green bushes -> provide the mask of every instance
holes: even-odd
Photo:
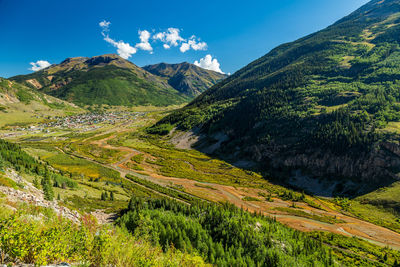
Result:
[[[66,189],[67,187],[73,189],[78,187],[78,186],[77,182],[71,179],[61,175],[57,174],[53,174],[52,177],[53,182],[54,180],[54,187],[58,187],[61,188]]]
[[[193,202],[198,200],[199,199],[188,194],[175,190],[156,184],[144,179],[138,178],[132,175],[128,174],[127,173],[126,178],[134,182],[156,191],[169,196],[175,198],[190,202]]]
[[[25,90],[21,89],[16,92],[16,97],[17,95],[18,100],[24,103],[29,104],[31,100],[34,100],[34,98],[32,94]]]
[[[256,201],[257,202],[261,200],[259,199],[254,197],[248,196],[246,196],[241,199],[244,201]]]
[[[62,262],[77,263],[87,266],[189,266],[205,266],[201,258],[171,249],[164,253],[159,247],[153,246],[144,239],[137,239],[122,229],[109,226],[101,227],[96,224],[94,219],[89,216],[82,219],[80,226],[59,218],[51,218],[42,222],[19,215],[13,216],[0,220],[0,263],[5,264],[11,262],[21,262],[29,264],[44,265]]]

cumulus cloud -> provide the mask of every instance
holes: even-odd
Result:
[[[137,52],[137,49],[129,44],[122,41],[115,41],[114,39],[110,38],[108,33],[111,22],[105,21],[100,22],[99,25],[102,29],[101,35],[102,34],[103,36],[105,41],[117,48],[117,52],[122,58],[127,59]]]
[[[103,36],[105,41],[117,48],[117,53],[125,59],[129,58],[139,50],[149,51],[153,55],[153,48],[150,42],[151,39],[154,42],[160,41],[163,45],[164,49],[169,49],[173,47],[179,47],[180,51],[183,53],[191,49],[195,51],[203,50],[207,50],[207,43],[203,42],[198,38],[194,35],[187,39],[183,38],[181,35],[180,29],[171,27],[164,31],[156,33],[155,34],[153,29],[153,34],[146,30],[139,30],[138,33],[140,42],[133,46],[123,41],[117,41],[109,36],[111,22],[104,20],[99,23],[99,25],[102,29],[101,33]]]
[[[168,30],[164,32],[160,32],[154,35],[153,38],[154,40],[158,40],[164,43],[164,48],[168,49],[173,46],[174,47],[178,46],[180,42],[186,41],[185,40],[180,34],[180,30],[176,28],[168,28]]]
[[[112,23],[104,20],[103,21],[99,23],[100,24],[98,25],[104,29],[108,29],[110,24]]]
[[[180,33],[180,30],[176,28],[168,28],[168,30],[164,32],[160,32],[155,34],[153,37],[154,40],[164,42],[163,47],[166,49],[170,49],[171,47],[175,47],[180,46],[179,50],[183,53],[184,53],[189,50],[192,49],[196,51],[201,50],[207,50],[207,43],[203,42],[201,42],[199,38],[198,40],[195,35],[193,35],[188,39],[183,38]]]
[[[38,71],[48,67],[52,64],[47,61],[43,60],[39,60],[36,62],[31,62],[30,64],[32,67],[28,69],[34,71]]]
[[[197,41],[195,36],[192,36],[189,40],[181,45],[180,50],[183,54],[184,53],[189,50],[192,49],[196,51],[201,50],[207,50],[207,43],[203,42]]]
[[[119,56],[125,59],[127,59],[137,52],[137,50],[134,46],[133,48],[129,43],[122,42],[124,41],[119,41],[117,42],[109,37],[110,36],[106,36],[105,35],[104,40],[112,45],[117,48],[117,52]]]
[[[139,38],[141,42],[136,45],[136,48],[147,51],[152,51],[153,49],[150,43],[149,44],[149,40],[151,36],[150,32],[146,31],[148,30],[139,31],[138,30]]]
[[[197,66],[205,69],[215,71],[224,74],[220,68],[220,64],[216,58],[212,59],[214,58],[212,56],[208,54],[203,58],[200,59],[200,61],[195,61],[194,64],[195,65]]]

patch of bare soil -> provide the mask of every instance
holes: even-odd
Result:
[[[38,89],[42,88],[42,85],[35,79],[29,79],[31,80],[27,80],[27,82],[34,86],[37,90]]]
[[[191,149],[193,145],[199,141],[200,137],[200,136],[195,133],[194,131],[182,132],[178,132],[174,131],[173,135],[170,141],[171,141],[172,145],[173,143],[177,148],[182,149]]]

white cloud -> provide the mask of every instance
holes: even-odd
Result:
[[[180,46],[180,50],[183,54],[184,53],[189,50],[192,49],[196,51],[201,50],[207,50],[207,43],[203,42],[197,41],[195,36],[192,36],[186,43],[182,43],[181,48]]]
[[[102,29],[101,35],[102,34],[103,36],[105,41],[117,48],[117,52],[122,58],[127,59],[137,52],[137,49],[129,44],[122,41],[116,41],[109,37],[109,28],[110,22],[103,20],[105,21],[100,22],[99,25]]]
[[[183,43],[180,48],[180,50],[183,54],[184,53],[190,49],[190,44],[188,43]]]
[[[168,49],[173,46],[174,47],[178,46],[181,42],[185,41],[185,39],[184,38],[180,36],[180,30],[176,28],[168,28],[168,30],[164,32],[160,32],[154,35],[153,38],[155,40],[159,40],[164,43],[164,48],[167,49]]]
[[[149,40],[151,36],[150,32],[146,31],[147,30],[142,31],[138,30],[139,38],[141,42],[136,45],[136,48],[138,48],[142,50],[148,51],[152,51],[153,49],[150,43],[149,44]]]
[[[163,43],[164,49],[169,49],[172,47],[179,47],[180,51],[183,53],[191,49],[195,51],[203,50],[207,50],[207,43],[201,41],[194,35],[187,39],[185,39],[181,36],[180,29],[176,28],[169,28],[165,31],[156,33],[152,35],[149,31],[145,30],[141,31],[141,30],[138,31],[140,42],[133,46],[123,41],[117,41],[113,39],[109,36],[111,22],[104,20],[99,23],[99,25],[102,29],[101,33],[103,36],[105,41],[117,48],[117,53],[125,59],[129,58],[139,50],[149,51],[153,55],[153,48],[149,41],[152,39],[154,41],[159,41]]]
[[[112,39],[107,35],[108,36],[104,36],[104,40],[112,45],[117,48],[117,51],[118,55],[125,59],[127,59],[137,52],[137,48],[133,47],[128,43],[121,41],[116,42],[116,41]]]
[[[152,37],[154,38],[152,39],[157,40],[165,41],[165,32],[160,32],[156,34]]]
[[[99,23],[99,26],[103,28],[104,29],[108,29],[110,24],[112,23],[105,20],[103,20],[103,21]]]
[[[52,64],[47,61],[41,60],[36,61],[38,62],[32,62],[29,64],[33,66],[32,67],[28,69],[34,71],[38,71],[48,67]]]
[[[178,42],[184,41],[184,37],[183,39],[180,35],[180,30],[176,28],[169,28],[168,31],[165,36],[165,39],[168,44],[173,46],[177,46],[178,44]]]
[[[200,59],[200,63],[199,61],[195,61],[194,64],[195,65],[205,69],[215,71],[224,74],[220,68],[220,64],[216,58],[213,59],[211,55],[208,54],[203,58]]]
[[[175,47],[180,46],[180,50],[183,54],[184,53],[189,50],[192,49],[196,51],[201,50],[207,50],[207,45],[205,42],[201,42],[200,39],[196,40],[196,36],[192,35],[188,40],[183,38],[180,34],[180,30],[176,28],[168,28],[168,30],[164,32],[160,32],[154,35],[153,38],[154,40],[158,40],[164,43],[163,46],[166,49],[170,49],[171,47]]]

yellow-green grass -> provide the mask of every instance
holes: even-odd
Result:
[[[310,219],[327,223],[332,224],[339,223],[343,223],[344,221],[331,216],[319,215],[311,213],[308,213],[304,211],[297,209],[293,208],[279,207],[275,207],[277,208],[273,208],[273,210],[284,212],[290,215],[307,218]]]
[[[0,173],[0,186],[11,187],[16,189],[18,187],[17,183],[10,179]]]
[[[339,109],[347,106],[349,104],[340,104],[342,105],[328,106],[317,105],[315,108],[316,109],[313,115],[320,115],[323,109],[325,109],[326,113],[331,113]]]
[[[119,186],[105,185],[104,183],[100,183],[88,182],[77,181],[78,183],[78,188],[74,189],[70,189],[54,188],[55,195],[57,198],[59,194],[62,200],[70,197],[77,196],[83,198],[94,198],[100,200],[101,196],[101,193],[105,191],[109,192],[113,192],[115,200],[124,201],[128,201],[131,195],[126,192]]]
[[[103,148],[99,146],[92,144],[84,144],[80,143],[78,144],[74,144],[69,147],[78,153],[78,154],[86,156],[95,160],[102,163],[111,163],[119,161],[123,156],[127,154],[127,152],[116,150]]]
[[[396,133],[400,133],[400,122],[389,122],[385,128],[382,130],[389,132]]]
[[[386,209],[382,207],[378,207],[374,205],[363,203],[358,202],[360,201],[352,201],[349,209],[350,212],[359,218],[377,225],[379,225],[392,230],[400,233],[400,224],[398,215],[397,215],[391,211]]]
[[[140,138],[131,136],[122,141],[124,146],[130,147],[149,154],[157,160],[153,161],[146,160],[156,166],[161,175],[179,178],[185,178],[205,182],[210,182],[228,185],[247,186],[261,186],[270,187],[271,185],[263,179],[261,175],[235,167],[221,160],[212,158],[198,151],[178,149],[164,142],[151,139]]]
[[[400,203],[400,182],[396,182],[387,187],[383,187],[377,190],[357,198],[357,200],[362,201],[371,201],[380,202],[385,203],[383,202],[390,203],[396,203],[394,202]]]
[[[61,152],[51,147],[51,144],[43,144],[38,144],[38,146],[33,148],[26,148],[26,152],[27,151],[38,156],[43,160],[47,162],[51,165],[57,169],[67,172],[69,172],[75,175],[86,177],[93,179],[103,179],[113,181],[120,181],[120,176],[118,172],[109,168],[104,167],[99,164],[94,163],[85,159],[75,157]],[[39,147],[43,145],[42,149]]]
[[[374,223],[400,232],[400,218],[399,214],[400,208],[400,182],[397,182],[387,187],[381,188],[377,190],[362,196],[356,198],[355,200],[351,201],[350,211],[358,216]]]
[[[350,68],[351,66],[351,65],[350,61],[354,59],[356,57],[352,56],[344,56],[342,59],[341,63],[340,61],[340,66],[344,68]]]

